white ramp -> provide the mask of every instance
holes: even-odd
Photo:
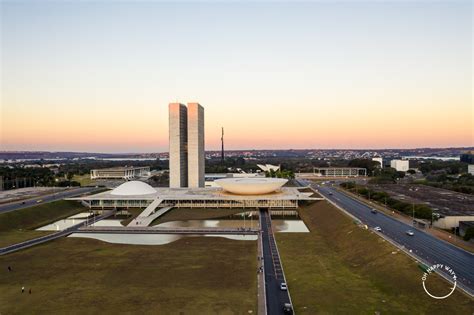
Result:
[[[137,217],[138,220],[135,224],[135,226],[140,227],[149,226],[154,220],[167,212],[173,208],[171,205],[170,207],[166,207],[162,208],[151,215],[147,217],[141,217],[143,218]]]
[[[149,216],[153,213],[158,206],[162,203],[163,199],[157,198],[159,199],[156,199],[141,213],[127,225],[130,226],[136,226],[138,221],[140,221]]]

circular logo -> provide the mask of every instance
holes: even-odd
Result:
[[[422,280],[422,284],[425,291],[429,296],[435,299],[444,299],[450,296],[454,291],[456,287],[457,283],[457,277],[455,273],[452,268],[446,265],[442,264],[436,264],[431,266],[423,273]],[[426,287],[425,281],[431,273],[435,272],[435,270],[445,271],[452,277],[453,281],[453,285],[450,289],[449,293],[443,296],[437,296],[430,293]]]

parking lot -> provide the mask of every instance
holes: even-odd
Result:
[[[424,185],[402,184],[390,184],[388,185],[370,185],[370,188],[377,191],[384,191],[391,195],[393,198],[410,203],[422,204],[423,203],[431,207],[435,212],[446,215],[458,215],[474,215],[474,196],[470,195]]]

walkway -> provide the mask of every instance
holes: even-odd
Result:
[[[260,231],[257,229],[250,229],[228,228],[164,228],[140,226],[136,227],[114,227],[92,226],[84,226],[80,228],[74,233],[94,233],[117,234],[208,234],[243,235],[257,235]]]
[[[169,211],[173,208],[171,205],[170,207],[166,207],[162,208],[151,215],[147,217],[143,217],[139,216],[129,224],[128,227],[132,227],[133,226],[133,222],[135,221],[135,226],[146,227],[150,225],[154,220],[163,215]]]
[[[58,232],[44,236],[30,240],[8,246],[0,249],[0,255],[4,255],[20,250],[40,244],[68,235],[75,232],[80,228],[86,225],[88,221],[85,221]],[[115,214],[115,210],[110,210],[94,218],[94,222],[96,222],[109,217]]]
[[[144,225],[140,222],[145,222],[145,221],[156,209],[163,201],[164,200],[159,198],[157,199],[156,199],[144,210],[134,219],[127,225],[130,226],[148,226],[151,222],[151,220],[148,224]],[[155,217],[155,218],[159,217],[161,214]],[[168,210],[162,213],[163,214],[169,210],[168,208]]]

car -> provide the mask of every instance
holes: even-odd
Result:
[[[280,289],[283,291],[286,291],[287,289],[287,284],[284,282],[283,281],[280,285]]]
[[[409,236],[414,236],[414,232],[412,230],[408,230],[407,232],[406,230],[406,234]]]
[[[333,195],[333,193],[331,192],[328,193],[329,195]]]
[[[375,231],[380,232],[381,230],[381,228],[377,226],[377,227],[374,228]]]
[[[371,213],[376,214],[377,214],[377,210],[375,209],[371,209]]]
[[[291,304],[289,303],[285,303],[283,307],[283,310],[284,314],[289,314],[289,315],[293,314],[293,309]]]
[[[38,200],[35,202],[40,203],[42,202],[42,200]]]

